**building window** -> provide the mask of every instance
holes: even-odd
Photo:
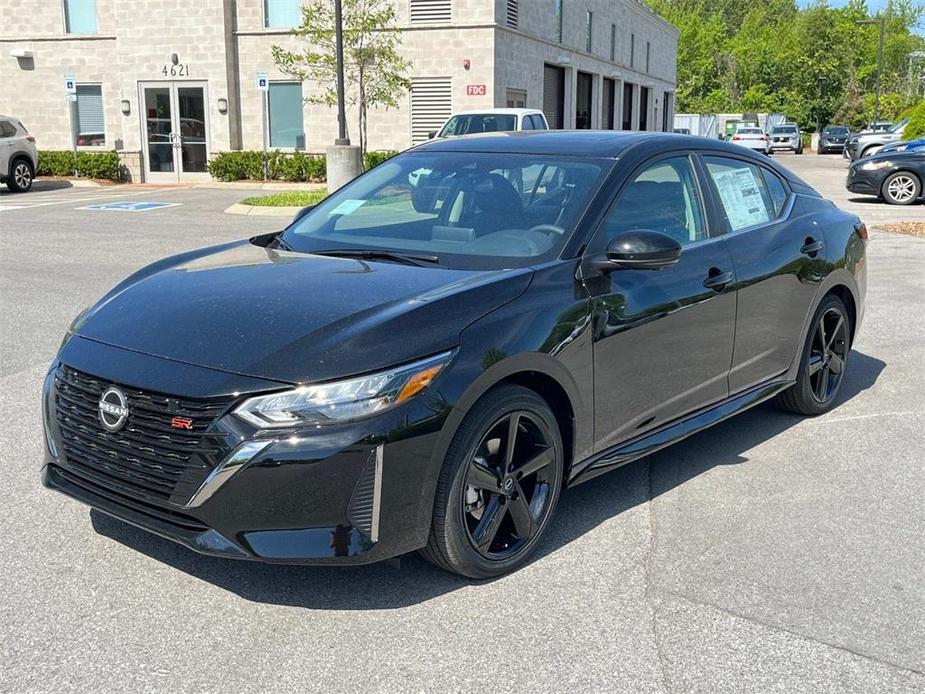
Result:
[[[302,20],[300,4],[300,0],[264,0],[264,23],[266,28],[290,28],[301,25]]]
[[[526,108],[526,103],[527,93],[525,90],[517,89],[506,89],[506,104],[507,108]]]
[[[451,0],[409,0],[409,18],[411,23],[420,23],[449,22],[451,19]]]
[[[630,67],[634,67],[635,49],[635,34],[631,34],[630,39],[630,59],[629,61]]]
[[[83,34],[93,34],[97,33],[96,0],[66,0],[64,5],[66,33]]]
[[[610,59],[611,63],[616,61],[616,43],[617,29],[616,24],[611,24],[610,45]]]
[[[76,136],[78,146],[105,146],[105,125],[101,84],[77,84],[76,89],[76,125],[77,129]]]
[[[651,45],[648,40],[646,43],[646,73],[650,73],[650,53]]]
[[[293,83],[279,82],[269,84],[269,124],[270,146],[301,149],[305,147],[305,141],[303,121],[303,110],[302,87],[301,83]]]
[[[518,25],[518,0],[507,0],[506,7],[506,22],[508,27],[517,29]]]
[[[590,53],[592,52],[593,34],[593,12],[587,10],[586,17],[586,37],[585,46],[586,52]]]
[[[557,42],[561,44],[563,41],[563,6],[564,0],[556,0],[555,5],[555,12],[556,28]]]

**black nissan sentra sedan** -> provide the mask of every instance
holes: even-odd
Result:
[[[74,320],[45,380],[43,408],[47,448],[43,483],[118,518],[207,554],[272,562],[350,564],[376,561],[418,550],[441,567],[473,578],[494,576],[521,566],[543,538],[564,487],[575,485],[672,443],[771,398],[788,410],[813,416],[835,404],[864,306],[867,228],[778,164],[735,145],[682,135],[582,131],[500,134],[434,141],[394,157],[345,186],[280,232],[177,255],[137,271]]]
[[[855,193],[877,196],[889,204],[900,205],[909,205],[919,202],[923,196],[923,181],[925,181],[925,151],[890,151],[877,154],[854,161],[850,166],[846,184],[848,190]]]

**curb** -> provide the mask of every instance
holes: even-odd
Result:
[[[290,218],[294,217],[296,213],[302,209],[301,207],[280,207],[258,206],[245,205],[240,203],[235,203],[223,211],[227,214],[257,216],[265,216],[286,217]]]

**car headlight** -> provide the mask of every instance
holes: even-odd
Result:
[[[250,398],[234,410],[234,414],[257,428],[266,429],[300,426],[313,426],[346,422],[384,411],[413,397],[428,387],[451,360],[454,352],[447,352],[382,372],[334,382],[304,386],[286,391]]]
[[[889,168],[893,163],[889,161],[878,161],[876,162],[869,162],[865,163],[860,166],[861,169],[867,171],[881,170],[882,169]]]

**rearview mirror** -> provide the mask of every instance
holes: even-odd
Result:
[[[677,263],[682,250],[680,244],[672,237],[664,233],[647,229],[636,229],[620,234],[611,240],[603,257],[599,257],[594,260],[594,267],[601,272],[608,272],[619,269],[661,269]]]

